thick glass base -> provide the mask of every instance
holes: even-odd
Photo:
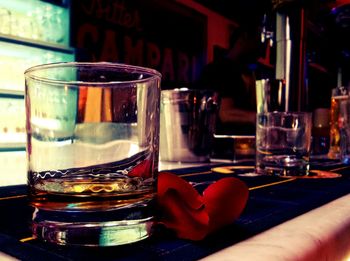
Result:
[[[258,174],[278,176],[305,176],[309,175],[309,157],[304,157],[293,155],[267,155],[269,156],[258,154],[256,161],[256,171]]]
[[[277,167],[267,166],[261,167],[263,166],[257,166],[256,169],[256,173],[260,174],[261,175],[282,176],[284,177],[303,176],[308,176],[309,174],[309,167],[307,166],[308,167],[303,166],[298,168],[281,168]]]
[[[109,200],[104,199],[100,201],[87,198],[85,202],[82,198],[57,198],[61,200],[52,201],[55,197],[51,197],[51,201],[31,201],[34,208],[32,223],[33,236],[38,239],[47,242],[62,245],[91,246],[114,246],[126,244],[142,240],[150,236],[154,218],[154,202],[153,198],[140,201],[138,198],[133,204],[130,200],[111,199]]]
[[[126,244],[139,241],[150,236],[153,222],[151,217],[146,219],[136,220],[113,221],[93,223],[91,222],[76,222],[72,223],[52,221],[33,221],[32,228],[33,226],[33,236],[38,239],[48,242],[63,245],[90,246],[114,246]]]

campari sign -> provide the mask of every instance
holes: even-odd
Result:
[[[195,81],[201,69],[206,63],[206,17],[174,1],[166,0],[76,0],[72,0],[71,19],[72,26],[71,35],[72,46],[77,47],[77,60],[82,61],[103,61],[118,62],[155,68],[163,74],[162,89],[186,86]]]

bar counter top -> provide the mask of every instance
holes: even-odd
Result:
[[[239,260],[251,261],[262,260],[276,261],[287,260],[310,261],[311,260],[350,260],[350,195],[346,195],[329,203],[279,225],[270,229],[242,242],[236,244],[204,258],[203,261],[219,260],[222,261],[228,260],[232,261]]]
[[[196,183],[214,181],[224,177],[233,176],[240,178],[248,185],[250,192],[247,206],[238,220],[200,241],[190,241],[177,238],[167,230],[158,229],[152,237],[134,244],[116,247],[96,248],[65,247],[47,244],[31,238],[30,231],[30,222],[31,216],[26,195],[25,152],[6,152],[0,162],[2,170],[0,177],[0,260],[7,260],[80,260],[179,260],[286,260],[348,260],[350,253],[350,167],[331,160],[312,160],[312,172],[334,173],[333,178],[284,178],[254,175],[254,162],[249,160],[236,163],[185,164],[160,162],[160,169],[170,171],[189,181]],[[217,168],[228,170],[224,175]]]

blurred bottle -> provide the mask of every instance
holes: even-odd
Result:
[[[328,153],[330,144],[330,112],[329,108],[318,108],[314,110],[313,116],[312,139],[312,154],[315,155],[325,155]]]
[[[340,159],[341,153],[340,140],[340,129],[342,128],[344,115],[342,115],[341,111],[342,107],[346,106],[348,98],[349,98],[348,93],[348,89],[342,86],[343,87],[338,87],[332,90],[331,104],[330,121],[330,146],[329,150],[328,157],[332,159]]]

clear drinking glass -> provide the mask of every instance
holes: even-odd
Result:
[[[256,137],[256,169],[257,173],[262,174],[282,176],[297,176],[308,175],[309,171],[309,164],[311,137],[312,117],[312,113],[302,112],[272,112],[268,113],[262,113],[257,115]]]
[[[33,219],[33,236],[45,241],[65,245],[108,246],[125,244],[143,239],[150,235],[154,217],[154,206],[158,168],[160,85],[161,76],[157,71],[140,67],[109,63],[57,63],[32,67],[25,72],[26,90],[28,180],[31,199],[31,204],[34,208]]]

